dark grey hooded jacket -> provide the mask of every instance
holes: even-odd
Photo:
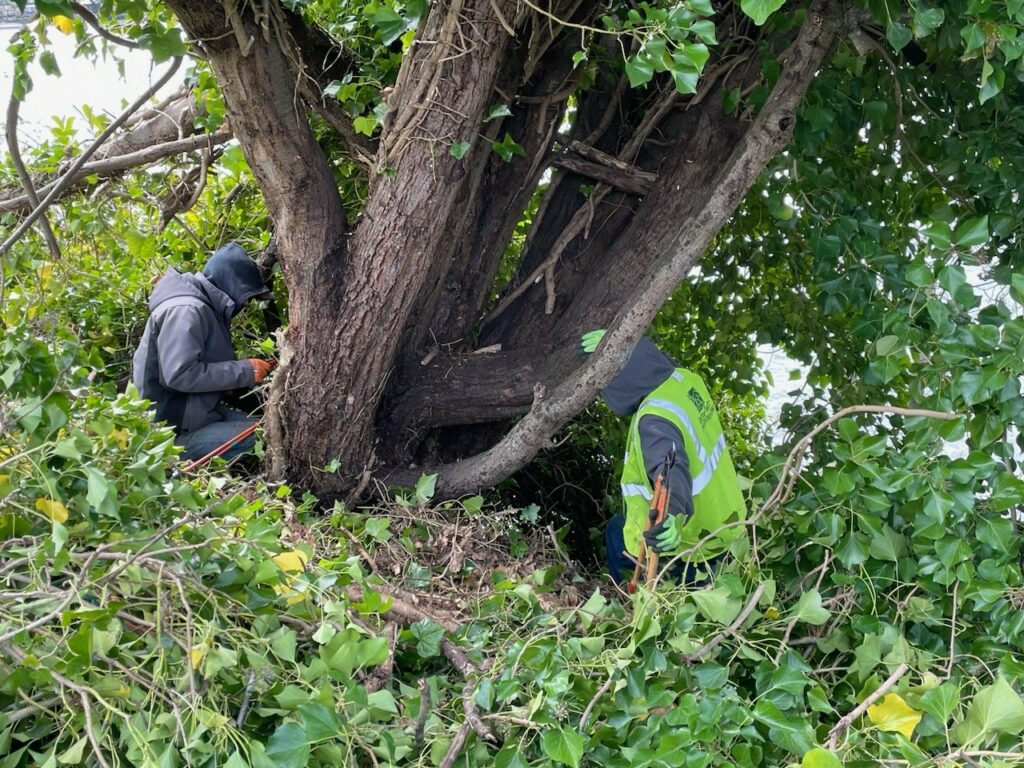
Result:
[[[673,423],[656,416],[644,416],[638,424],[640,446],[647,474],[652,485],[667,455],[675,446],[675,462],[669,474],[670,492],[669,513],[691,516],[693,511],[692,482],[683,436]],[[674,361],[657,347],[651,339],[644,337],[639,341],[626,365],[601,394],[611,410],[618,416],[634,416],[643,400],[674,373],[677,367]]]
[[[155,404],[157,418],[171,424],[179,434],[192,432],[222,418],[216,409],[223,392],[255,385],[254,369],[247,360],[236,360],[229,333],[230,320],[252,298],[268,294],[266,286],[261,282],[257,266],[239,245],[232,243],[214,252],[202,273],[182,273],[170,268],[154,288],[149,304],[151,313],[138,348],[133,356],[133,380],[141,395]]]

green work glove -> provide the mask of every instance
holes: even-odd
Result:
[[[668,513],[660,523],[644,533],[644,537],[648,546],[660,555],[677,552],[681,547],[683,542],[682,530],[687,519],[681,514]]]
[[[605,329],[598,329],[585,333],[581,338],[581,349],[583,354],[586,355],[594,352],[599,343],[606,333]]]

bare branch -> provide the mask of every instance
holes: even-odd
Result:
[[[10,156],[28,201],[36,208],[39,204],[39,200],[31,178],[22,160],[17,134],[18,118],[20,106],[20,100],[13,89],[8,105],[6,120],[6,137]],[[55,261],[59,261],[61,257],[60,248],[50,224],[48,217],[44,214],[40,218],[40,228],[43,233],[52,257]]]
[[[866,712],[869,707],[891,689],[895,684],[909,669],[908,664],[904,663],[899,665],[889,677],[870,695],[866,698],[852,711],[841,719],[829,732],[828,749],[835,750],[838,745],[838,739],[855,720]]]
[[[161,78],[103,131],[100,135],[82,154],[75,163],[46,196],[0,246],[0,256],[6,254],[10,249],[25,233],[32,225],[72,182],[74,176],[97,150],[129,117],[146,103],[161,88],[166,84],[177,71],[183,59],[179,56],[174,58],[171,65]]]
[[[111,32],[102,26],[97,18],[91,11],[81,4],[77,2],[71,2],[70,7],[98,34],[103,38],[118,45],[133,49],[140,49],[141,47],[138,43],[115,34]]]
[[[226,143],[232,139],[232,133],[226,130],[211,134],[203,134],[156,145],[122,155],[116,155],[84,164],[70,176],[66,173],[37,190],[42,194],[48,194],[58,185],[69,179],[54,201],[79,188],[79,183],[91,176],[109,178],[128,170],[150,164],[177,155]],[[0,213],[29,211],[34,208],[25,194],[0,200]]]
[[[699,662],[705,658],[710,652],[716,648],[727,635],[733,635],[743,624],[754,609],[764,592],[765,587],[762,583],[754,592],[741,612],[725,631],[718,633],[696,651],[686,657],[687,661],[694,663]]]

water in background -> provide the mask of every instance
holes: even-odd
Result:
[[[20,108],[19,133],[24,147],[45,137],[55,118],[74,118],[81,135],[87,136],[86,123],[80,112],[81,105],[87,104],[96,112],[116,116],[159,78],[169,63],[153,66],[150,54],[146,51],[118,48],[118,54],[124,61],[124,75],[113,56],[99,54],[94,61],[84,57],[75,57],[76,41],[74,35],[66,35],[52,26],[46,31],[50,42],[48,50],[52,50],[63,76],[52,76],[45,73],[37,62],[28,69],[34,85]],[[0,24],[0,100],[5,104],[10,95],[12,85],[14,61],[6,46],[21,27],[16,24]],[[166,84],[157,98],[168,95],[184,80],[184,64],[172,81]],[[0,110],[0,124],[5,121],[4,110]]]

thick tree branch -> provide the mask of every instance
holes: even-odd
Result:
[[[554,157],[552,162],[556,166],[570,170],[626,192],[640,196],[646,195],[657,178],[656,174],[645,171],[632,167],[625,169],[585,159],[569,154],[562,154]]]
[[[649,325],[657,311],[701,255],[768,162],[785,146],[791,136],[795,111],[815,73],[833,48],[841,22],[837,11],[828,0],[815,1],[796,39],[783,56],[784,68],[766,104],[713,181],[710,194],[694,205],[691,214],[680,221],[676,237],[671,241],[608,332],[597,351],[579,371],[538,402],[498,445],[472,459],[437,468],[439,475],[438,488],[443,494],[457,495],[488,486],[507,476],[510,467],[521,467],[548,445],[554,432],[592,401],[598,391],[609,383],[625,363],[632,348]]]
[[[71,174],[66,173],[49,182],[37,191],[41,194],[48,194],[59,184],[63,184],[63,188],[53,202],[81,188],[89,176],[98,176],[102,179],[114,177],[124,172],[188,152],[213,147],[232,140],[232,133],[226,129],[212,134],[202,134],[183,139],[163,143],[121,155],[113,155],[84,164]],[[12,212],[19,213],[31,211],[34,207],[26,194],[0,199],[0,213]]]

